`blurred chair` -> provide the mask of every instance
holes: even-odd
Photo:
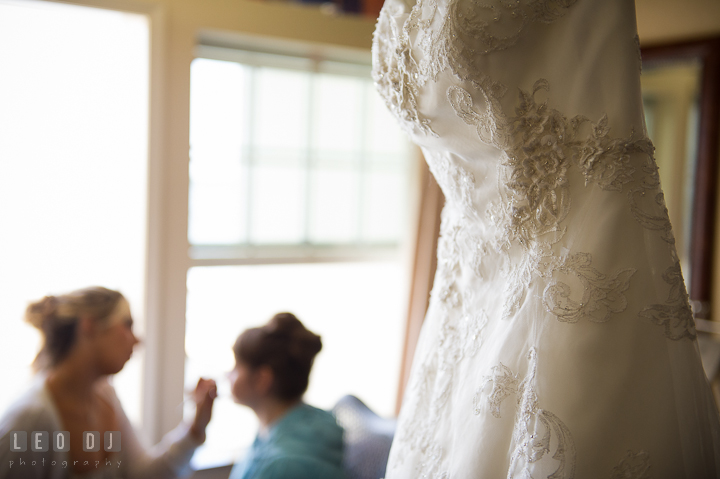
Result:
[[[345,447],[344,466],[347,473],[347,479],[380,479],[384,477],[389,453],[396,426],[396,420],[383,418],[374,413],[360,400],[353,396],[349,395],[340,399],[332,411],[336,418],[338,423],[345,431],[344,437]]]

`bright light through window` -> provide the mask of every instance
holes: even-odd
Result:
[[[189,239],[192,245],[338,245],[349,246],[398,245],[404,237],[407,221],[409,170],[412,148],[379,98],[369,77],[369,67],[353,65],[343,68],[336,62],[320,62],[319,72],[250,65],[236,62],[199,58],[192,63]],[[296,59],[267,55],[253,54],[258,63],[268,57],[275,62],[297,63]]]
[[[38,335],[21,321],[26,304],[49,293],[59,293],[93,284],[121,290],[130,300],[138,328],[142,329],[145,268],[149,42],[147,21],[144,16],[50,2],[0,0],[0,217],[0,315],[3,331],[0,337],[0,412],[16,397],[31,375],[29,366],[39,346]],[[128,416],[136,423],[140,418],[140,377],[141,355],[137,353],[114,381]]]

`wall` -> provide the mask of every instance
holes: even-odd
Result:
[[[642,46],[663,43],[669,43],[704,37],[720,35],[720,2],[716,0],[635,0],[637,16],[638,32]]]

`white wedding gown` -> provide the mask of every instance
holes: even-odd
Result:
[[[420,147],[445,196],[435,282],[389,462],[386,478],[608,478],[720,478],[720,423],[698,353],[694,324],[642,112],[639,77],[641,68],[633,0],[386,0],[378,22],[373,45],[374,79],[387,105]]]

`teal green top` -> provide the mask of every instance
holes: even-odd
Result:
[[[254,441],[245,458],[233,467],[229,479],[345,479],[342,466],[343,454],[343,431],[331,413],[308,405],[303,402],[288,412],[271,427],[266,436],[262,438],[258,435]]]

